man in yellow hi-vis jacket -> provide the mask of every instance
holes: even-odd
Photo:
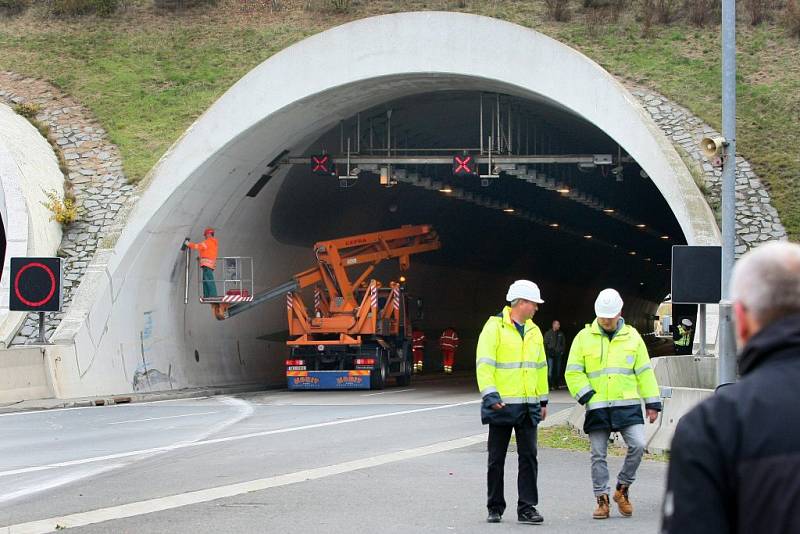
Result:
[[[517,509],[518,521],[525,523],[542,523],[543,519],[536,508],[538,501],[537,424],[546,417],[548,397],[547,366],[542,333],[531,319],[543,302],[538,285],[526,280],[518,280],[510,286],[506,299],[510,304],[499,314],[488,319],[479,337],[476,355],[476,372],[479,389],[483,398],[481,412],[482,422],[489,425],[488,446],[488,516],[487,521],[493,523],[500,522],[506,505],[503,493],[504,465],[512,429],[516,436],[518,455],[518,499]]]
[[[645,449],[644,424],[641,405],[643,399],[650,424],[655,421],[661,408],[660,393],[645,344],[636,329],[626,324],[621,316],[623,300],[615,289],[604,289],[599,295],[595,303],[596,320],[579,332],[572,344],[567,363],[565,378],[570,392],[579,403],[586,406],[584,430],[589,436],[591,444],[591,474],[597,506],[592,516],[596,519],[609,518],[609,475],[606,457],[610,432],[620,432],[628,447],[623,467],[618,476],[614,500],[623,516],[630,517],[634,511],[627,492],[633,483]]]

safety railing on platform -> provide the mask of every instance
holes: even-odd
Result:
[[[197,281],[198,293],[201,303],[231,303],[248,302],[253,300],[253,257],[221,257],[217,259],[215,270],[204,270],[198,263],[198,274]]]

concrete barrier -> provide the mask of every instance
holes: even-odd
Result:
[[[655,423],[646,425],[647,450],[653,452],[661,452],[670,450],[675,429],[680,418],[702,401],[714,394],[713,390],[709,389],[674,387],[671,390],[671,397],[662,398],[663,410]]]
[[[40,346],[23,346],[4,350],[0,354],[0,403],[5,404],[17,402],[25,400],[49,398],[53,396],[52,383],[46,360],[44,349]]]
[[[691,355],[665,356],[651,359],[658,384],[664,386],[709,389],[713,390],[716,386],[717,380],[717,357],[699,357]]]

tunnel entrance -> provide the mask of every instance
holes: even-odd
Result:
[[[669,247],[674,244],[709,245],[720,242],[712,213],[675,148],[627,89],[587,57],[535,31],[495,19],[457,13],[400,13],[355,21],[307,39],[273,56],[241,79],[191,126],[153,169],[148,186],[103,268],[107,274],[86,278],[54,338],[75,352],[58,360],[70,382],[63,393],[76,396],[129,390],[138,364],[165,373],[178,387],[249,382],[276,384],[283,380],[286,347],[276,335],[286,330],[286,307],[275,303],[217,322],[206,304],[184,298],[185,258],[179,247],[186,236],[199,237],[207,225],[216,228],[222,256],[253,256],[255,293],[279,286],[314,262],[310,247],[315,241],[410,224],[434,224],[442,239],[442,251],[414,256],[407,284],[409,292],[424,298],[424,329],[436,336],[448,325],[458,328],[462,337],[461,362],[472,361],[471,340],[488,316],[498,313],[511,280],[530,277],[540,284],[546,302],[535,320],[544,329],[557,317],[571,333],[593,317],[592,303],[599,289],[617,287],[626,298],[625,316],[645,333],[652,328],[647,316],[668,291]],[[465,148],[479,160],[479,176],[454,176],[447,160]],[[307,158],[324,150],[339,160],[335,177],[313,175]],[[484,135],[480,136],[480,97],[484,97]],[[397,274],[389,270],[375,275],[388,280]],[[488,161],[488,135],[492,138],[492,166]],[[351,166],[346,168],[349,137]],[[395,159],[419,155],[423,160]],[[392,110],[390,135],[387,111]]]
[[[687,242],[670,208],[643,168],[602,130],[551,102],[476,91],[438,91],[418,94],[378,104],[346,118],[317,137],[303,154],[282,159],[284,163],[293,162],[274,199],[270,228],[279,243],[309,249],[317,241],[414,224],[433,224],[443,243],[442,250],[413,258],[406,285],[410,294],[424,301],[424,311],[414,325],[426,332],[427,339],[435,341],[444,329],[453,326],[463,339],[460,365],[473,365],[472,347],[485,319],[503,309],[506,286],[515,279],[528,278],[539,283],[546,301],[534,321],[545,331],[556,318],[570,337],[593,318],[592,303],[599,289],[615,287],[626,297],[626,318],[644,333],[653,331],[653,313],[669,291],[670,246]],[[377,271],[388,281],[401,275],[394,264]],[[467,157],[478,161],[477,167],[460,164]],[[313,162],[326,157],[323,168]]]

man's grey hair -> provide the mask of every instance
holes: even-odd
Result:
[[[783,317],[794,314],[800,314],[800,245],[787,242],[772,242],[761,246],[745,254],[735,265],[731,281],[731,297],[734,302],[740,302],[758,323],[763,326]]]
[[[515,299],[510,302],[510,307],[515,307],[520,301],[520,299]]]

